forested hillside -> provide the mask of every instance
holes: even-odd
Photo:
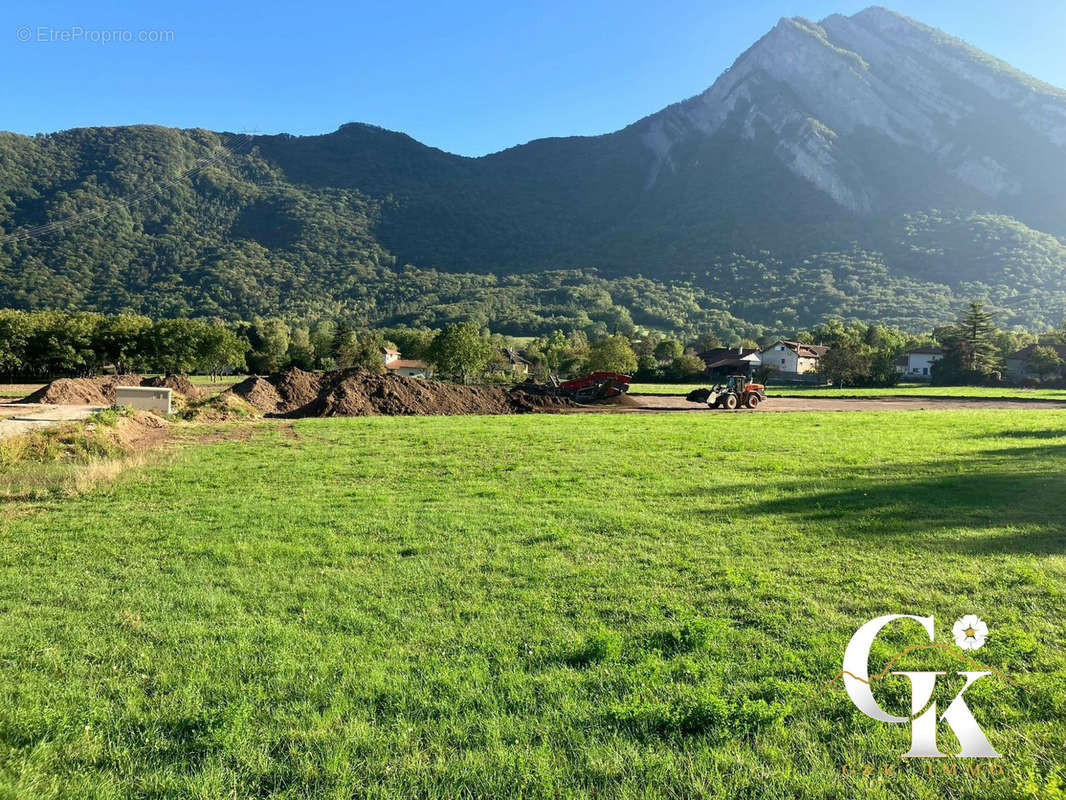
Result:
[[[704,93],[607,136],[542,140],[477,159],[454,156],[380,128],[352,123],[322,137],[250,136],[147,126],[81,129],[31,137],[0,133],[0,307],[138,312],[158,316],[346,318],[356,325],[439,325],[466,317],[517,335],[601,323],[611,331],[634,325],[688,333],[708,328],[745,337],[756,327],[795,329],[833,316],[923,330],[953,317],[965,299],[982,299],[1005,325],[1041,329],[1058,325],[1066,308],[1066,95],[938,32],[880,8],[848,17],[782,21]]]

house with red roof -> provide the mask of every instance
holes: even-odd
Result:
[[[409,359],[404,359],[399,351],[386,347],[381,348],[384,366],[389,373],[412,378],[431,378],[433,374],[433,366],[421,360]]]

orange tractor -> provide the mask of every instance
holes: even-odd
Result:
[[[710,389],[701,389],[691,392],[686,399],[693,402],[706,402],[710,408],[732,410],[742,407],[753,409],[757,408],[766,398],[765,385],[754,383],[744,375],[730,375],[725,385],[718,384]]]

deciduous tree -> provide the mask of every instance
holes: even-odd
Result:
[[[432,358],[436,365],[438,372],[446,376],[459,379],[464,383],[468,383],[470,378],[478,375],[483,371],[493,352],[492,343],[482,335],[479,326],[471,321],[447,326],[434,340],[431,350]]]
[[[822,358],[819,367],[819,373],[836,386],[852,385],[869,380],[871,371],[871,357],[857,346],[844,343],[830,348]]]
[[[253,351],[248,359],[250,368],[257,373],[269,373],[277,371],[286,364],[290,341],[290,333],[288,325],[280,318],[256,319],[251,329]]]
[[[1054,373],[1060,371],[1064,363],[1062,359],[1054,348],[1045,346],[1037,346],[1027,358],[1026,367],[1027,371],[1034,374],[1042,380]]]
[[[588,359],[589,369],[593,371],[609,371],[630,374],[636,371],[638,365],[637,358],[626,337],[619,335],[615,335],[602,338],[590,347]]]
[[[675,339],[664,339],[654,348],[654,354],[657,359],[662,362],[669,362],[679,357],[683,354],[684,350],[682,343]]]
[[[214,324],[206,327],[200,340],[198,356],[198,368],[216,379],[226,370],[243,371],[246,367],[246,354],[250,346],[230,328],[222,324]]]

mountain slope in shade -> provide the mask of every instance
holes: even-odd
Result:
[[[96,307],[135,308],[161,313],[242,313],[326,307],[369,319],[390,318],[386,305],[372,297],[383,270],[404,262],[443,271],[505,275],[563,267],[597,267],[605,277],[640,274],[666,282],[686,280],[752,320],[773,325],[809,324],[825,313],[858,315],[913,326],[952,315],[951,305],[964,296],[983,296],[1001,308],[1007,323],[1056,324],[1066,301],[1066,95],[939,31],[877,7],[849,17],[834,15],[821,22],[786,18],[741,56],[708,90],[609,135],[540,140],[477,159],[449,155],[400,134],[353,122],[328,135],[248,137],[154,128],[90,129],[32,138],[0,138],[0,254],[0,302],[29,307],[66,300]],[[77,223],[24,235],[38,227],[73,218]]]

